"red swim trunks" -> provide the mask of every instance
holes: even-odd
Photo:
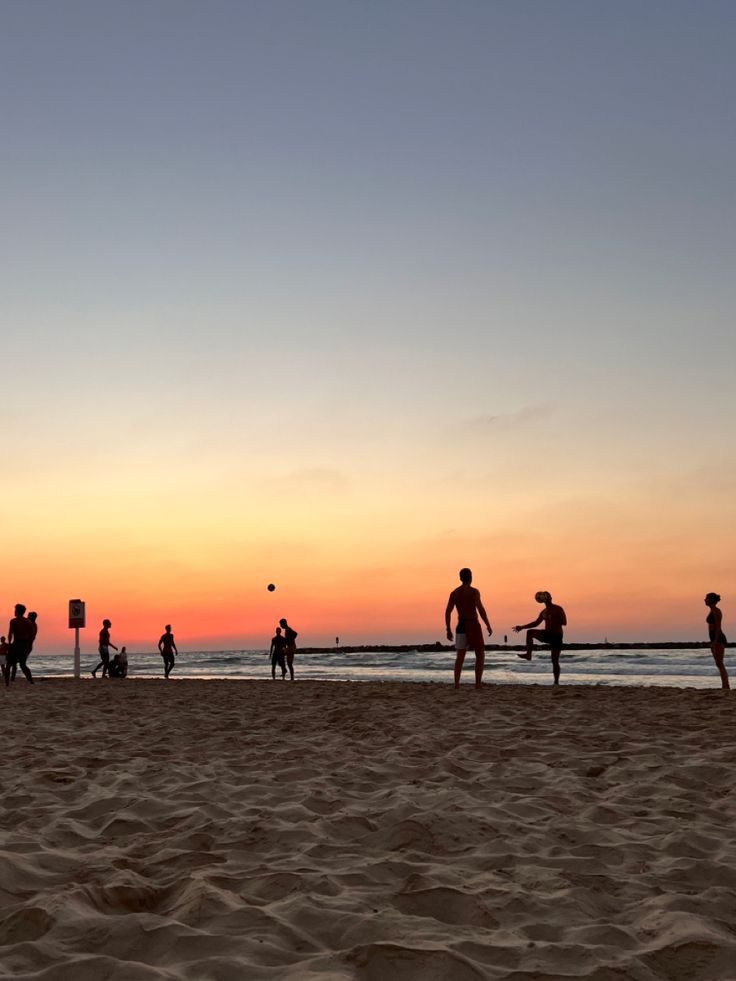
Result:
[[[474,619],[458,620],[456,635],[456,649],[460,650],[465,649],[473,650],[477,653],[484,651],[484,641],[482,627],[479,621]]]

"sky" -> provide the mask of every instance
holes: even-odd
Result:
[[[302,644],[443,640],[444,607],[460,566],[471,566],[498,637],[537,615],[534,592],[545,588],[567,609],[569,641],[706,639],[704,592],[721,593],[726,633],[736,587],[734,331],[736,236],[734,93],[736,6],[728,1],[485,0],[207,0],[5,0],[0,6],[0,113],[4,122],[0,175],[0,323],[3,372],[0,604],[23,603],[39,612],[39,650],[71,650],[66,602],[82,597],[89,613],[82,644],[92,650],[102,617],[113,620],[112,640],[145,650],[171,621],[182,650],[263,646],[281,615],[298,627]]]

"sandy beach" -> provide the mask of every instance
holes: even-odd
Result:
[[[736,978],[736,697],[713,691],[536,686],[454,690],[448,685],[306,682],[160,681],[40,681],[34,688],[19,680],[0,702],[5,757],[0,812],[0,978],[58,981],[189,979],[196,981],[279,978],[378,981],[587,978],[597,981]]]

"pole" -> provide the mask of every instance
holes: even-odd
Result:
[[[79,679],[81,675],[80,650],[79,641],[79,629],[78,625],[75,629],[74,665],[74,675],[75,679]]]

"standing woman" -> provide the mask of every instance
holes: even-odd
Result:
[[[730,689],[729,679],[724,662],[725,648],[728,641],[722,629],[722,612],[717,605],[722,598],[717,594],[710,591],[705,597],[704,603],[709,607],[710,611],[706,619],[708,626],[712,654],[720,675],[723,689]]]

